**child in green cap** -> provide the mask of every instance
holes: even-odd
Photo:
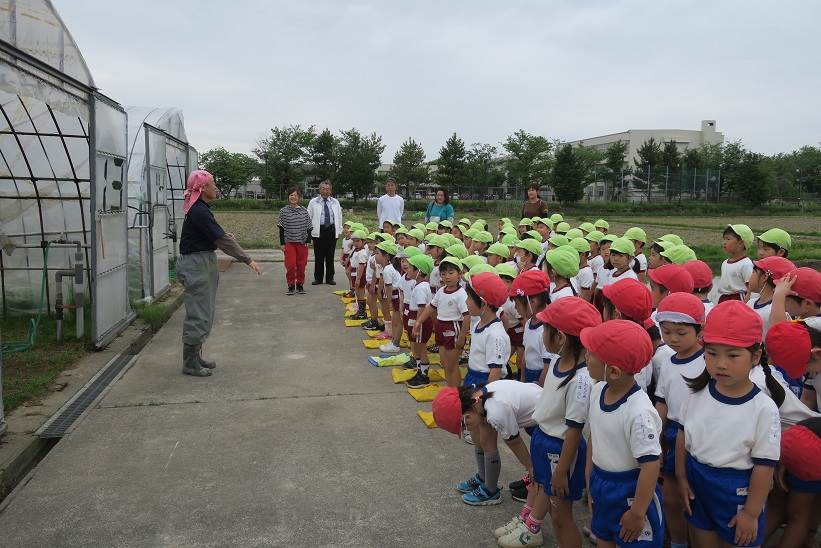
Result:
[[[752,231],[746,224],[732,224],[727,226],[723,232],[723,249],[730,256],[721,264],[721,275],[717,287],[720,303],[727,300],[744,300],[747,293],[748,283],[754,268],[752,260],[747,256],[747,252],[754,243],[754,236]]]
[[[757,253],[759,259],[771,256],[779,256],[787,258],[791,247],[791,237],[789,233],[782,229],[778,228],[773,228],[766,231],[757,237]]]
[[[420,388],[430,385],[428,370],[430,365],[426,345],[433,332],[433,318],[428,319],[422,324],[418,335],[414,336],[413,331],[418,319],[430,303],[433,296],[427,277],[434,268],[432,259],[425,255],[419,255],[409,259],[408,273],[416,283],[408,297],[408,312],[405,324],[405,330],[411,345],[412,354],[415,359],[414,363],[418,369],[417,374],[406,383],[409,388]]]

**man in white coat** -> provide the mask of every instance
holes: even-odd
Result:
[[[334,276],[334,256],[336,248],[336,243],[343,227],[342,211],[339,201],[331,196],[331,182],[326,179],[320,183],[319,188],[320,195],[310,200],[307,210],[312,222],[312,236],[315,259],[315,268],[313,285],[323,284],[323,280],[330,285],[335,285]]]
[[[381,231],[386,220],[402,224],[402,218],[404,211],[404,199],[400,196],[396,194],[397,187],[395,179],[389,178],[385,184],[385,189],[386,193],[377,200],[377,213],[379,221],[379,228]]]

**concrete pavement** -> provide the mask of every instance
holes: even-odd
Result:
[[[257,279],[241,264],[222,274],[215,332],[206,346],[206,355],[220,363],[213,377],[202,379],[180,375],[180,335],[184,309],[179,310],[141,354],[137,362],[68,438],[63,439],[12,496],[0,517],[2,546],[495,546],[491,529],[505,522],[520,508],[505,489],[503,505],[476,509],[463,504],[451,485],[474,472],[473,449],[440,430],[427,430],[414,414],[430,404],[416,404],[400,385],[391,384],[389,370],[369,367],[360,329],[343,327],[342,309],[330,286],[306,286],[309,295],[286,296],[282,263],[264,263],[265,276]],[[503,448],[503,483],[514,480],[522,471],[510,452]]]

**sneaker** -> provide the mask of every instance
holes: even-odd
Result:
[[[390,340],[392,339],[392,335],[384,331],[380,332],[376,337],[373,338],[380,340]]]
[[[463,428],[462,434],[462,438],[464,442],[470,445],[474,445],[474,440],[473,442],[472,436],[470,432],[467,428]]]
[[[469,493],[483,485],[478,473],[470,478],[459,483],[455,486],[456,490],[464,494]]]
[[[460,357],[459,364],[460,365],[465,365],[469,363],[469,358],[464,356]]]
[[[367,320],[368,318],[367,314],[363,312],[361,313],[357,313],[353,315],[350,319],[357,320]]]
[[[430,353],[439,353],[439,347],[436,345],[432,345],[426,348],[426,350]]]
[[[303,284],[302,286],[301,284],[296,286],[296,289],[299,294],[304,294],[306,293]]]
[[[544,540],[541,530],[536,533],[531,532],[522,522],[519,527],[506,535],[498,539],[498,545],[504,548],[540,547],[544,544]]]
[[[403,350],[398,346],[394,345],[392,341],[387,343],[380,346],[379,348],[380,352],[392,354],[398,353]]]
[[[377,328],[378,323],[372,318],[365,323],[361,326],[363,330],[373,330]]]
[[[403,364],[403,369],[408,370],[418,370],[419,368],[419,363],[417,359],[411,356],[411,357],[407,362]]]
[[[406,382],[406,385],[410,388],[421,388],[426,387],[430,385],[430,380],[427,372],[423,373],[420,369],[413,378]]]
[[[375,330],[384,331],[385,329],[385,324],[377,321],[377,322],[375,325]]]
[[[523,489],[527,487],[527,485],[523,478],[512,482],[510,482],[508,486],[510,490],[514,490]]]
[[[518,489],[511,489],[511,495],[513,499],[522,502],[527,502],[528,492],[527,488],[525,487]]]
[[[289,285],[286,293],[288,295],[294,295],[295,293],[295,286],[291,285]]]
[[[510,521],[504,525],[494,530],[494,536],[498,539],[506,535],[519,528],[520,524],[523,525],[523,523],[519,515],[517,513]]]
[[[497,505],[502,503],[502,490],[498,488],[494,494],[489,493],[484,485],[481,485],[469,493],[465,493],[462,498],[463,502],[472,506],[478,506]]]

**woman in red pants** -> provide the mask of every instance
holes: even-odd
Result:
[[[282,208],[279,213],[278,220],[280,243],[283,247],[288,289],[286,294],[293,295],[295,291],[301,294],[305,294],[304,283],[308,254],[307,242],[311,241],[311,234],[312,226],[310,217],[306,209],[299,205],[300,197],[300,191],[298,187],[291,187],[288,191],[288,205]]]

